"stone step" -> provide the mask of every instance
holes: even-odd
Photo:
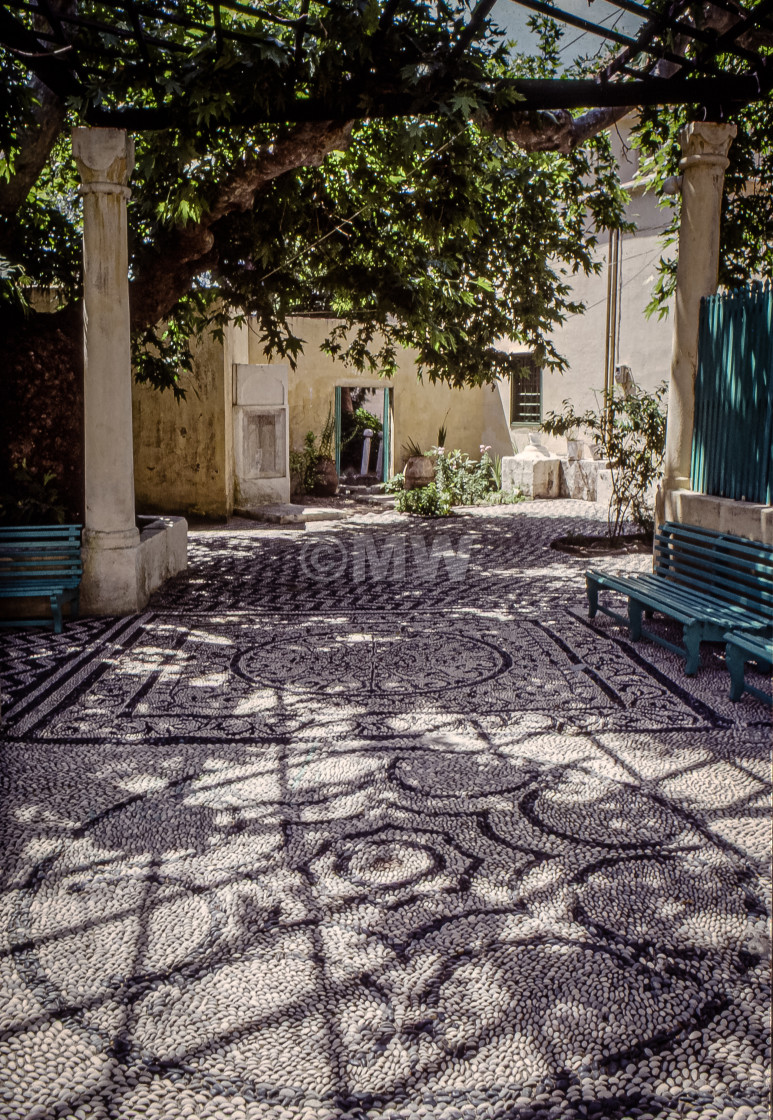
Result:
[[[388,509],[394,508],[395,499],[393,494],[366,494],[354,496],[353,501],[359,504],[366,504]]]
[[[277,524],[302,524],[308,522],[341,520],[349,516],[346,511],[336,508],[290,504],[277,504],[257,507],[235,509],[233,515],[253,520]]]

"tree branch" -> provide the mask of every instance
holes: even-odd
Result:
[[[42,171],[65,121],[66,111],[64,95],[77,88],[73,74],[68,68],[64,53],[52,54],[50,45],[37,38],[34,32],[17,23],[9,13],[5,13],[3,26],[11,49],[20,51],[20,56],[29,64],[34,62],[42,68],[38,75],[35,71],[35,65],[31,65],[30,87],[35,103],[30,124],[18,135],[19,150],[15,153],[14,172],[8,181],[0,182],[0,215],[11,216],[22,204]],[[51,17],[56,23],[56,16],[74,11],[75,0],[50,0]],[[60,26],[55,27],[50,24],[52,30],[65,45]],[[38,29],[48,21],[38,15],[34,18]]]
[[[593,108],[575,119],[564,109],[519,114],[510,112],[481,119],[479,125],[491,133],[516,144],[528,152],[553,151],[566,154],[600,132],[611,127],[631,111],[631,106]]]
[[[183,227],[175,227],[157,238],[152,247],[141,251],[136,262],[135,277],[131,287],[132,325],[134,329],[150,326],[167,316],[177,302],[189,290],[193,277],[217,264],[217,251],[212,226],[230,213],[251,210],[257,192],[272,180],[292,169],[303,166],[319,166],[330,151],[348,148],[353,122],[327,122],[295,126],[289,135],[268,145],[244,163],[222,184],[212,205],[199,223]]]
[[[0,182],[0,215],[11,216],[16,212],[26,198],[41,172],[64,124],[66,108],[57,96],[35,78],[31,83],[37,101],[30,126],[22,132],[19,138],[20,149],[15,158],[14,172],[8,181]]]

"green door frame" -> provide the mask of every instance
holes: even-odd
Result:
[[[341,410],[342,390],[342,386],[335,386],[335,395],[335,461],[336,473],[340,477],[341,469]]]
[[[384,386],[383,390],[384,396],[382,419],[382,437],[383,443],[382,466],[382,481],[386,482],[390,478],[391,456],[391,439],[393,404],[393,388]],[[341,420],[342,386],[335,386],[335,458],[336,472],[340,477],[341,469]]]
[[[393,389],[385,386],[384,389],[384,398],[382,428],[382,481],[387,482],[390,476],[391,449],[392,403],[392,397]]]

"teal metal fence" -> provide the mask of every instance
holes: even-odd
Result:
[[[769,283],[755,285],[702,299],[701,310],[692,454],[692,484],[694,489],[705,494],[770,504],[773,496],[773,294]]]

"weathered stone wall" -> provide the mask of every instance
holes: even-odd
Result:
[[[170,391],[160,392],[146,385],[133,385],[133,415],[136,508],[144,513],[182,513],[215,518],[226,517],[232,508],[232,455],[230,447],[230,371],[227,379],[224,345],[206,334],[194,347],[195,375],[182,381],[187,399],[177,402]]]

